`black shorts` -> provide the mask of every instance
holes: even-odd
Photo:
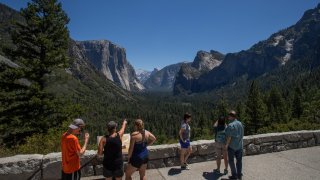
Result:
[[[144,158],[142,158],[142,159],[138,157],[134,158],[131,157],[130,160],[130,164],[134,167],[139,169],[143,164],[147,164],[149,160],[148,156]]]
[[[124,174],[123,167],[118,169],[112,170],[106,169],[104,166],[103,171],[103,176],[107,178],[114,177],[122,177]]]
[[[79,168],[79,170],[69,174],[68,173],[64,173],[62,170],[62,176],[61,180],[80,180],[81,176],[81,171]]]

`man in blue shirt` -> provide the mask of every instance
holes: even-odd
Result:
[[[226,147],[228,150],[228,157],[229,165],[231,170],[232,176],[229,176],[229,179],[241,179],[242,177],[242,164],[243,144],[243,139],[244,129],[242,123],[236,119],[236,112],[232,110],[232,111],[229,112],[228,119],[230,122],[227,127],[225,131],[226,135]],[[236,166],[235,168],[234,158],[236,158]]]

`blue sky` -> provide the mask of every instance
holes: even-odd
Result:
[[[259,41],[267,38],[272,34],[297,22],[306,10],[316,7],[320,0],[314,0],[197,0],[61,0],[63,7],[70,19],[69,28],[71,37],[76,40],[91,40],[106,39],[126,48],[127,56],[128,61],[136,68],[151,70],[155,67],[161,68],[167,65],[183,61],[193,61],[197,51],[201,50],[210,51],[211,49],[226,53],[235,52],[247,49]],[[0,0],[0,2],[18,10],[22,7],[26,7],[27,0]]]

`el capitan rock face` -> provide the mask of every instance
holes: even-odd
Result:
[[[281,67],[285,67],[287,63],[305,61],[307,58],[311,68],[312,67],[320,66],[319,54],[320,34],[320,3],[317,8],[306,11],[301,19],[294,25],[278,32],[270,36],[267,40],[261,41],[254,45],[248,50],[228,54],[221,60],[221,64],[204,73],[198,71],[193,67],[209,67],[205,65],[199,66],[193,65],[198,61],[197,57],[206,57],[204,54],[199,56],[199,52],[191,67],[182,67],[178,73],[174,87],[174,94],[187,94],[208,91],[215,89],[234,82],[237,78],[246,77],[248,80],[256,78]]]
[[[105,40],[93,40],[91,41],[77,41],[76,43],[79,48],[93,65],[96,68],[108,79],[112,81],[121,87],[127,90],[132,91],[139,91],[144,89],[144,86],[140,82],[137,77],[134,69],[131,64],[127,61],[126,57],[126,53],[125,49],[114,44],[109,41]]]

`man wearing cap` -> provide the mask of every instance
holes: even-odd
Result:
[[[242,163],[243,143],[243,138],[244,130],[243,126],[241,122],[237,120],[236,116],[236,112],[232,110],[232,111],[229,112],[228,119],[230,122],[227,127],[225,131],[227,141],[226,144],[226,148],[228,151],[228,157],[229,165],[231,170],[232,176],[229,176],[229,179],[241,179],[242,177]],[[236,166],[235,168],[234,158],[236,158]]]
[[[80,180],[81,175],[80,166],[80,156],[84,154],[85,153],[89,138],[89,134],[85,132],[84,140],[84,144],[82,148],[80,146],[78,139],[75,135],[79,135],[81,130],[85,125],[84,121],[81,119],[75,119],[72,124],[69,125],[69,127],[68,131],[63,134],[61,138],[61,142],[62,162],[62,180]]]

